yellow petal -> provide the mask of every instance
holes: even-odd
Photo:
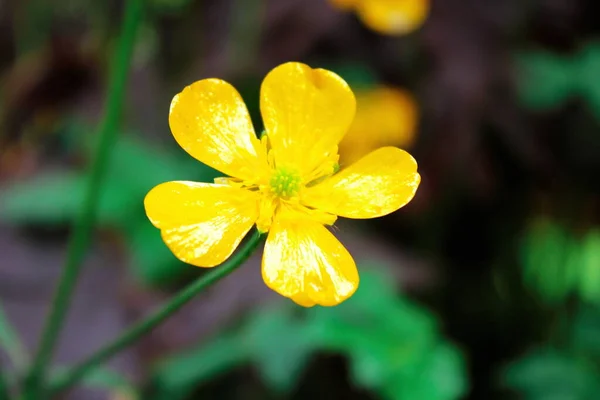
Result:
[[[322,182],[305,190],[302,200],[306,205],[344,217],[361,219],[378,217],[391,213],[408,203],[414,196],[420,181],[420,176],[417,172],[417,163],[409,153],[394,147],[385,147],[372,152],[354,164]]]
[[[341,243],[322,225],[316,222],[308,220],[287,220],[275,222],[272,226],[265,247],[262,265],[262,274],[266,285],[282,295],[290,298],[300,305],[309,306],[316,304],[327,306],[337,305],[352,295],[358,286],[359,278],[354,261],[351,256]]]
[[[268,74],[262,83],[260,105],[265,128],[272,148],[276,165],[288,165],[296,167],[305,177],[334,153],[337,145],[349,127],[355,112],[355,98],[350,88],[344,80],[332,72],[321,69],[312,69],[305,64],[290,62],[277,67]]]
[[[384,34],[405,34],[414,31],[422,25],[428,15],[430,7],[430,0],[361,0],[357,6],[357,12],[365,24],[372,29]]]
[[[309,298],[308,297],[308,296],[303,293],[300,294],[295,296],[292,296],[291,299],[297,304],[304,307],[312,307],[317,304]]]
[[[153,188],[147,195],[144,202],[146,213],[153,225],[161,230],[162,238],[177,258],[187,263],[202,267],[210,267],[220,264],[230,256],[257,219],[258,215],[258,194],[247,190],[228,186],[192,182],[176,181],[161,184]]]
[[[416,102],[408,92],[392,87],[379,87],[374,89],[357,93],[357,107],[356,116],[348,132],[339,144],[340,166],[348,166],[372,151],[385,146],[393,146],[405,149],[411,145],[415,137],[418,114]]]
[[[173,98],[170,109],[169,122],[173,134],[179,145],[191,155],[200,161],[228,175],[246,180],[255,181],[258,173],[262,173],[268,168],[264,148],[256,137],[247,109],[239,93],[229,83],[216,79],[207,79],[193,83]]]

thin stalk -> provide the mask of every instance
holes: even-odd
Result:
[[[116,139],[126,87],[126,83],[135,40],[136,32],[141,19],[143,0],[127,0],[122,28],[111,66],[104,117],[99,129],[99,141],[91,167],[87,188],[80,212],[74,223],[73,234],[68,250],[67,258],[43,332],[38,350],[25,383],[28,390],[34,393],[31,398],[39,398],[39,391],[52,356],[63,324],[77,279],[81,269],[81,263],[89,244],[102,183],[106,171],[110,153]]]
[[[239,267],[246,261],[262,242],[263,235],[256,231],[253,235],[238,252],[222,265],[206,273],[177,293],[174,297],[143,320],[137,323],[124,332],[112,342],[99,350],[80,364],[62,374],[50,384],[50,393],[54,395],[70,387],[82,379],[91,371],[151,331],[196,296],[203,290],[231,273]]]

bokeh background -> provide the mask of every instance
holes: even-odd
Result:
[[[505,399],[560,400],[597,399],[600,395],[600,238],[599,220],[600,136],[600,3],[594,0],[432,0],[424,22],[396,35],[377,31],[358,13],[327,0],[147,0],[136,42],[123,115],[101,196],[94,237],[55,360],[57,366],[74,363],[92,352],[205,270],[181,264],[173,257],[144,215],[142,198],[156,183],[178,179],[211,181],[216,175],[177,147],[168,128],[168,107],[173,95],[195,80],[216,76],[234,84],[245,99],[258,132],[262,129],[258,104],[261,80],[270,69],[289,60],[334,70],[347,80],[359,97],[358,115],[341,157],[352,160],[371,147],[390,143],[406,149],[418,160],[422,183],[412,203],[392,215],[372,221],[340,221],[333,229],[357,260],[362,280],[357,294],[339,307],[303,309],[267,290],[260,278],[260,255],[193,301],[170,320],[92,376],[68,396],[73,399],[369,399],[400,400]],[[72,222],[80,206],[106,90],[106,81],[124,6],[124,0],[1,0],[0,5],[0,271],[0,329],[5,373],[26,362],[28,350],[34,349],[64,258]],[[9,320],[23,344],[16,344]]]

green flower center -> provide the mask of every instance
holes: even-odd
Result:
[[[289,198],[297,195],[300,189],[302,181],[300,174],[296,170],[284,167],[278,167],[274,172],[270,180],[270,186],[272,190],[278,197],[285,198]]]

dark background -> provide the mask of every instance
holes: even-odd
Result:
[[[408,150],[418,160],[422,183],[413,202],[390,216],[360,223],[341,221],[336,233],[357,260],[361,274],[384,274],[396,292],[380,298],[377,282],[338,309],[301,311],[269,291],[260,279],[258,254],[246,266],[211,289],[110,365],[133,382],[136,389],[104,379],[83,386],[101,386],[103,390],[73,392],[72,398],[139,398],[297,399],[312,398],[357,399],[595,399],[600,393],[600,234],[598,227],[600,158],[600,4],[592,0],[433,0],[429,17],[421,29],[402,37],[386,36],[370,31],[353,13],[340,11],[324,0],[147,0],[143,24],[138,34],[119,138],[102,197],[95,237],[61,343],[57,363],[71,363],[84,357],[202,271],[174,261],[143,214],[142,197],[154,184],[171,179],[211,180],[213,172],[199,165],[176,146],[168,128],[167,111],[173,95],[195,80],[213,76],[232,82],[242,94],[259,130],[258,94],[261,80],[271,68],[291,60],[337,71],[353,86],[390,85],[412,92],[421,111],[414,144]],[[123,1],[5,0],[0,2],[0,297],[6,312],[30,349],[34,346],[64,257],[71,222],[82,195],[82,183],[103,105],[108,67],[121,20]],[[451,350],[429,361],[439,347]],[[421,347],[421,338],[434,338]]]

